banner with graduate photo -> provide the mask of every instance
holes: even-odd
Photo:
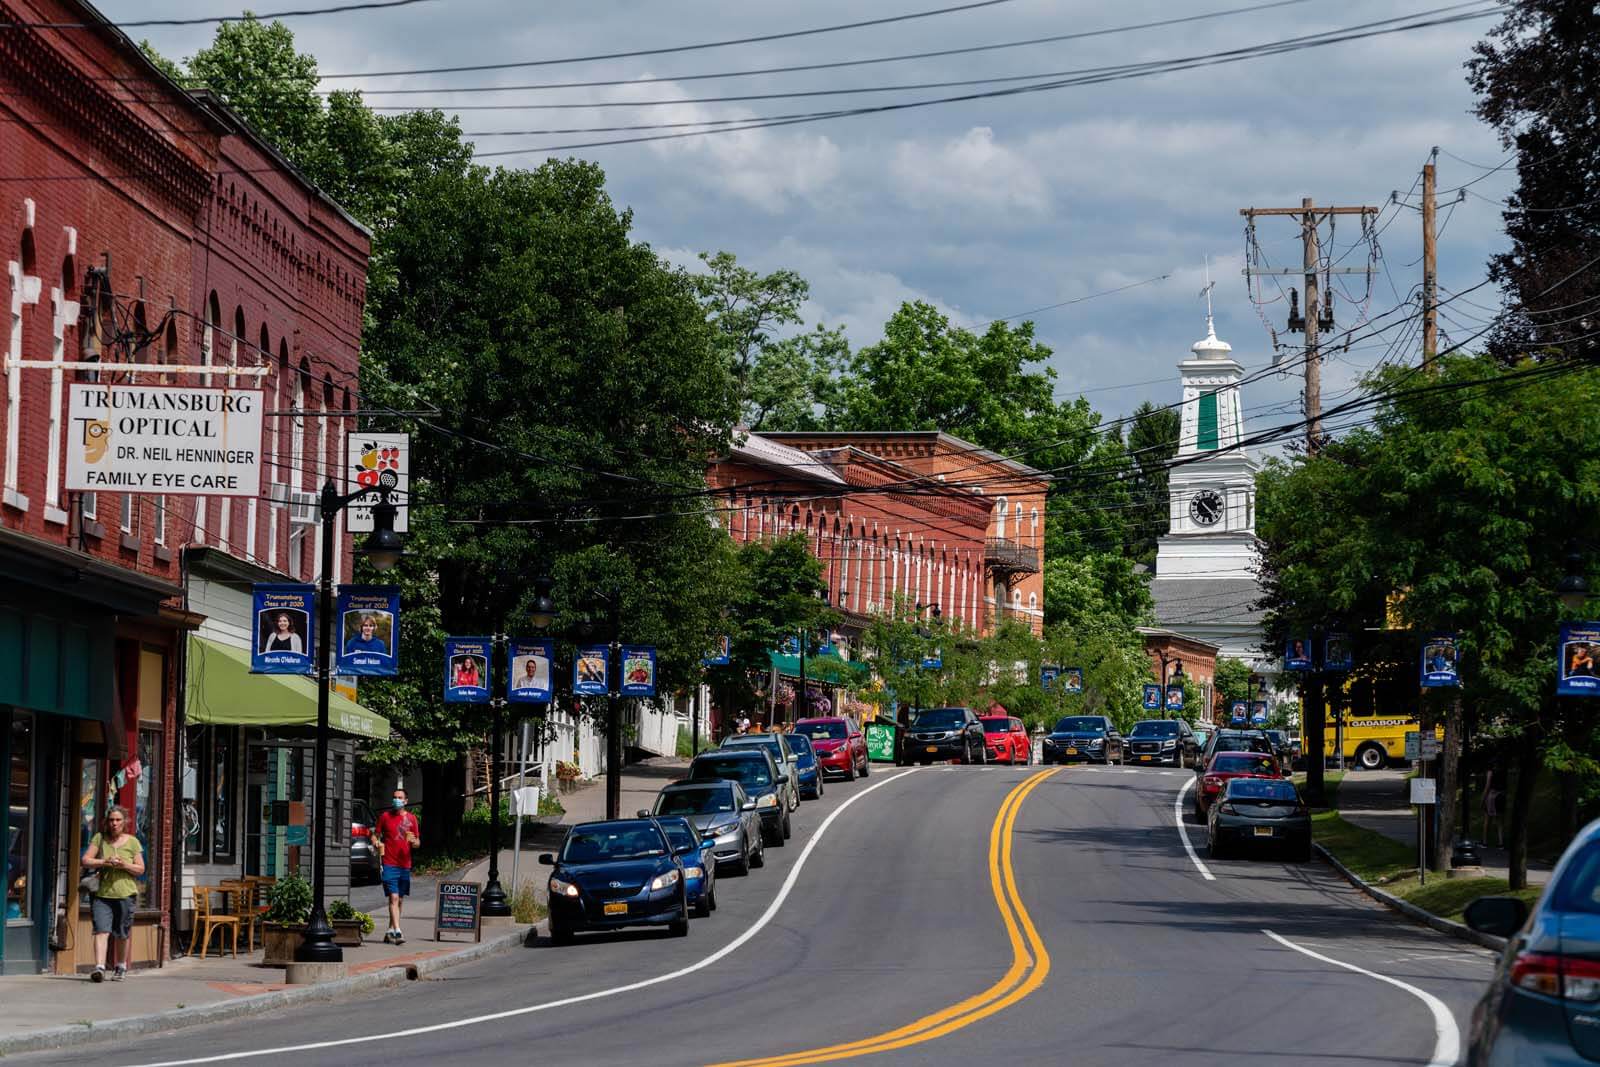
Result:
[[[648,646],[622,646],[621,654],[620,694],[625,697],[644,698],[653,698],[656,694],[656,649]]]
[[[510,667],[508,674],[506,699],[513,703],[549,703],[552,699],[552,666],[554,655],[553,642],[546,640],[512,639],[508,644]]]
[[[1566,622],[1560,626],[1560,657],[1557,695],[1584,696],[1600,696],[1600,622]]]
[[[1347,672],[1353,668],[1353,658],[1351,642],[1348,634],[1334,633],[1326,636],[1324,644],[1323,666],[1326,671]]]
[[[1263,700],[1254,701],[1252,717],[1262,723],[1265,723],[1269,717],[1269,706],[1267,701]]]
[[[1165,709],[1171,711],[1182,711],[1184,706],[1184,690],[1182,684],[1171,684],[1166,687],[1165,694]]]
[[[1459,687],[1458,662],[1458,651],[1455,634],[1434,634],[1425,639],[1422,650],[1420,685],[1427,688]]]
[[[336,658],[335,673],[358,676],[396,676],[398,672],[398,651],[400,635],[400,591],[398,586],[367,586],[343,585],[338,587],[335,612]]]
[[[731,664],[731,638],[725,635],[718,639],[714,651],[703,658],[701,663],[705,666],[723,666]]]
[[[608,694],[609,680],[609,647],[605,645],[579,646],[574,655],[572,692],[577,696],[599,696]]]
[[[1060,674],[1060,668],[1053,666],[1043,666],[1041,669],[1041,687],[1044,692],[1051,692]]]
[[[1229,711],[1230,725],[1242,726],[1247,723],[1249,716],[1249,706],[1246,700],[1234,700],[1230,702]]]
[[[490,668],[493,652],[493,639],[485,637],[447,637],[444,642],[445,674],[444,701],[448,703],[488,703],[490,699]]]
[[[1157,684],[1144,684],[1143,689],[1143,696],[1142,705],[1144,710],[1157,711],[1162,709],[1163,703],[1163,688]]]
[[[1309,671],[1313,669],[1311,642],[1302,637],[1292,637],[1286,640],[1285,647],[1284,668],[1290,671]]]
[[[1084,691],[1083,670],[1078,667],[1065,667],[1062,672],[1062,678],[1065,691],[1070,694],[1080,694]]]
[[[310,674],[313,668],[312,656],[315,615],[315,589],[312,585],[258,584],[253,587],[254,641],[252,651],[251,672],[262,674]]]

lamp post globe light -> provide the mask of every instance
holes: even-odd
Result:
[[[375,569],[383,572],[397,565],[403,555],[403,538],[394,530],[397,508],[389,499],[398,482],[393,471],[384,471],[377,486],[362,487],[343,495],[331,479],[324,484],[318,504],[321,527],[321,567],[317,596],[318,641],[317,646],[318,711],[315,750],[313,826],[313,902],[301,943],[294,949],[296,963],[342,963],[343,957],[325,910],[325,894],[328,768],[330,735],[329,716],[330,694],[333,678],[330,664],[334,602],[332,578],[336,546],[335,521],[338,513],[357,500],[375,493],[379,496],[372,508],[373,528],[361,550]]]

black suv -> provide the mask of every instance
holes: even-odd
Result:
[[[902,762],[928,764],[934,761],[956,759],[965,764],[987,762],[987,743],[982,723],[971,709],[960,707],[924,709],[917,714],[905,735],[902,747]]]
[[[1054,729],[1043,741],[1041,762],[1045,764],[1057,764],[1080,760],[1109,764],[1124,762],[1124,741],[1109,717],[1101,715],[1065,716],[1057,722]]]
[[[1130,763],[1166,764],[1180,768],[1197,761],[1200,747],[1193,730],[1186,721],[1179,719],[1156,719],[1137,722],[1125,739],[1126,759]]]
[[[786,802],[788,781],[773,760],[769,750],[762,746],[706,751],[692,760],[686,780],[691,782],[724,780],[737,782],[747,794],[747,805],[752,805],[759,817],[765,846],[782,846],[792,832],[789,808]]]
[[[1220,728],[1214,731],[1207,741],[1195,766],[1197,789],[1213,754],[1217,752],[1251,752],[1276,755],[1272,740],[1263,729]]]

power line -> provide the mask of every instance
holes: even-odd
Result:
[[[1168,279],[1172,276],[1170,271],[1162,275],[1103,291],[1049,305],[1036,308],[1018,314],[992,319],[996,322],[1005,322],[1023,318],[1045,311],[1053,310],[1112,295]]]
[[[326,7],[297,9],[255,14],[154,18],[117,22],[0,22],[0,29],[102,29],[109,25],[118,29],[156,27],[173,27],[322,16],[362,11],[373,11],[436,2],[436,0],[364,0],[358,2]]]

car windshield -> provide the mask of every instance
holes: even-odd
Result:
[[[1260,752],[1267,753],[1271,751],[1271,743],[1266,736],[1259,734],[1233,733],[1223,733],[1218,736],[1215,751]]]
[[[700,788],[679,788],[667,790],[658,795],[654,812],[659,815],[692,815],[731,812],[735,810],[732,789],[723,787],[704,787]]]
[[[1550,906],[1559,911],[1578,911],[1590,913],[1600,913],[1600,841],[1592,841],[1568,861],[1565,873],[1553,893]]]
[[[920,714],[914,724],[914,729],[942,729],[946,730],[958,728],[964,725],[966,721],[966,715],[964,710],[959,708],[946,708],[944,709],[931,709]]]
[[[1276,766],[1274,760],[1264,755],[1240,753],[1222,753],[1215,757],[1211,766],[1212,771],[1222,773],[1257,774],[1276,774]]]
[[[761,787],[771,783],[765,761],[746,757],[699,757],[692,763],[690,775],[691,779],[716,779],[736,781],[747,787]]]
[[[1179,729],[1176,723],[1168,720],[1154,720],[1152,721],[1143,721],[1136,724],[1129,736],[1134,738],[1145,737],[1174,737],[1178,735]]]
[[[1106,733],[1106,727],[1103,719],[1096,717],[1066,717],[1058,721],[1055,727],[1055,732],[1094,733]]]
[[[1228,795],[1234,798],[1274,800],[1295,802],[1298,798],[1294,785],[1288,781],[1268,779],[1236,779],[1229,784]]]
[[[792,733],[785,735],[789,742],[791,749],[797,753],[802,755],[809,754],[812,750],[810,739],[803,734]]]
[[[1265,731],[1275,745],[1283,746],[1287,746],[1288,740],[1285,734],[1281,731],[1274,730]]]
[[[644,823],[636,826],[608,825],[575,828],[569,835],[562,853],[562,862],[576,864],[628,860],[663,855],[666,851],[666,843],[652,824]]]
[[[663,822],[662,829],[675,852],[687,848],[693,848],[698,844],[692,831],[687,824],[680,822]]]
[[[990,734],[1007,733],[1011,728],[1009,718],[984,718],[982,722],[986,733]]]
[[[748,735],[732,737],[725,740],[722,747],[727,748],[749,747],[754,748],[767,748],[771,750],[774,760],[782,760],[783,750],[777,734],[761,734],[759,735]]]
[[[822,721],[820,722],[810,722],[797,724],[797,732],[815,740],[844,739],[848,736],[845,723],[837,721]]]

